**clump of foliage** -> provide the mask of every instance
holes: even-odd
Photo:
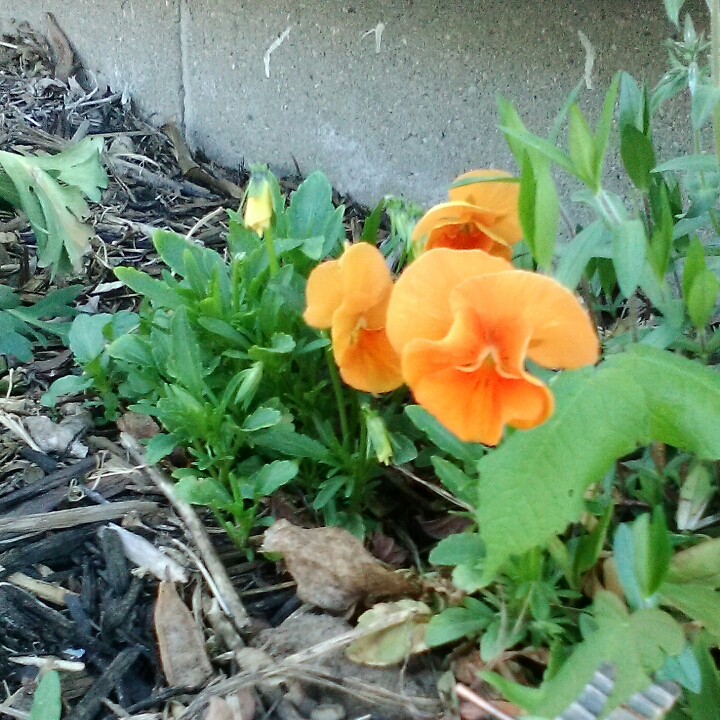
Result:
[[[116,275],[144,299],[138,313],[77,319],[69,341],[84,374],[57,381],[47,398],[88,388],[98,393],[110,420],[126,405],[157,417],[165,431],[148,443],[149,460],[156,461],[180,444],[193,456],[192,467],[175,470],[179,491],[190,501],[208,506],[240,545],[258,520],[261,499],[289,482],[302,489],[328,522],[344,524],[360,532],[371,522],[372,489],[386,462],[432,466],[437,477],[470,511],[475,526],[438,543],[428,561],[448,568],[464,599],[450,608],[438,604],[424,636],[430,647],[477,636],[482,660],[492,669],[528,644],[549,649],[548,667],[533,689],[488,671],[483,676],[532,714],[553,718],[570,704],[600,664],[612,661],[618,673],[607,711],[655,680],[674,679],[689,691],[674,717],[714,718],[720,677],[711,652],[720,644],[720,541],[716,508],[720,444],[719,228],[716,208],[720,186],[720,6],[712,2],[711,70],[701,66],[703,41],[686,19],[682,42],[671,46],[672,69],[653,91],[624,72],[612,80],[594,130],[570,95],[547,139],[529,132],[513,105],[499,97],[500,125],[520,169],[519,177],[493,169],[460,175],[444,202],[418,219],[411,208],[392,206],[394,233],[380,251],[374,246],[380,208],[369,217],[359,243],[344,244],[343,209],[332,207],[330,185],[321,174],[312,174],[285,203],[273,175],[257,167],[249,186],[244,218],[232,212],[226,256],[161,231],[153,239],[166,268],[159,278],[125,267]],[[697,153],[659,162],[653,144],[652,118],[663,101],[688,88]],[[591,207],[596,219],[581,229],[569,222],[570,242],[556,243],[562,211],[551,172],[558,167],[582,184],[573,201]],[[634,192],[624,199],[604,187],[602,168],[617,123],[619,151]],[[702,154],[700,130],[712,118],[716,154]],[[682,2],[665,2],[675,22]],[[406,384],[418,404],[407,404]]]

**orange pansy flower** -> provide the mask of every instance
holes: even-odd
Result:
[[[393,287],[392,277],[381,253],[375,246],[362,242],[347,247],[340,259],[325,262],[316,267],[309,276],[306,291],[307,307],[303,317],[310,326],[320,329],[330,328],[334,355],[341,376],[348,385],[365,392],[378,393],[390,391],[400,386],[403,381],[400,369],[400,358],[389,342],[385,330],[386,313]]]
[[[425,250],[442,247],[460,250],[479,249],[492,255],[509,260],[512,255],[511,245],[521,239],[523,235],[518,216],[519,182],[482,180],[491,177],[512,177],[509,173],[499,170],[476,170],[460,176],[454,181],[461,184],[449,189],[449,202],[439,204],[429,210],[414,228],[412,239],[414,244],[423,246]]]
[[[508,262],[477,250],[463,251],[441,248],[426,252],[404,271],[395,286],[388,310],[386,328],[391,344],[402,357],[402,372],[417,401],[462,440],[497,445],[506,424],[524,430],[544,422],[553,412],[553,396],[543,382],[525,371],[526,357],[547,368],[575,368],[597,361],[599,350],[597,335],[588,316],[576,297],[553,279],[538,274],[514,269]]]

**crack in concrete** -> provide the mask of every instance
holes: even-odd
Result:
[[[191,102],[189,94],[190,82],[189,84],[188,51],[188,46],[189,24],[191,20],[190,16],[191,12],[186,6],[188,0],[178,0],[179,8],[179,32],[180,82],[179,90],[180,94],[180,120],[179,125],[183,135],[187,138],[188,134],[187,130],[188,118],[192,118],[192,114]]]

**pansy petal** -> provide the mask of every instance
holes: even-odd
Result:
[[[447,349],[440,344],[422,340],[416,340],[407,345],[402,358],[403,374],[417,402],[462,440],[494,445],[500,441],[504,424],[527,428],[539,424],[549,417],[553,408],[552,395],[540,381],[528,376],[518,379],[501,377],[490,362],[468,373],[449,364]]]
[[[333,314],[343,302],[342,276],[340,262],[336,260],[330,260],[322,263],[314,268],[308,278],[306,289],[306,296],[307,306],[303,316],[306,323],[315,328],[322,329],[331,327]]]
[[[429,210],[425,214],[414,227],[411,240],[415,243],[419,242],[428,236],[433,229],[439,226],[449,224],[462,224],[470,222],[474,222],[486,225],[492,225],[497,219],[497,214],[491,210],[483,210],[469,203],[463,202],[445,202],[434,206]]]
[[[488,254],[508,260],[512,258],[512,250],[502,237],[489,231],[486,227],[475,222],[470,221],[463,223],[447,223],[433,228],[428,235],[424,247],[425,251],[437,248],[447,248],[455,250],[482,250]]]
[[[588,315],[574,294],[552,279],[535,273],[516,270],[512,272],[473,277],[457,285],[452,295],[451,306],[456,312],[461,308],[473,308],[489,326],[498,328],[498,332],[514,318],[522,318],[530,328],[530,338],[527,348],[527,356],[538,364],[552,368],[575,368],[598,361],[599,345],[597,335]]]
[[[501,181],[495,182],[486,180],[482,181],[481,178],[512,177],[510,173],[502,170],[492,169],[485,169],[468,172],[456,178],[448,193],[450,201],[459,201],[468,203],[490,211],[499,216],[510,215],[517,215],[520,183],[515,181]],[[470,182],[476,177],[479,182]]]
[[[340,260],[342,273],[343,311],[351,314],[362,313],[369,327],[377,329],[383,326],[389,297],[393,286],[392,276],[379,249],[370,243],[360,242],[348,246]]]
[[[335,355],[342,379],[350,386],[362,391],[372,393],[384,393],[395,389],[403,383],[399,357],[390,344],[384,330],[366,330],[362,329],[357,331],[354,341],[346,346],[343,352]]]
[[[394,287],[387,312],[386,328],[390,342],[400,354],[406,344],[416,338],[439,340],[447,334],[453,323],[453,315],[450,305],[450,295],[455,286],[470,277],[513,270],[512,265],[503,259],[492,257],[482,251],[477,250],[457,251],[443,248],[439,248],[423,254],[403,272]]]

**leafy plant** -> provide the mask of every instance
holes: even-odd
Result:
[[[23,156],[8,152],[0,152],[0,200],[24,211],[32,228],[38,243],[38,264],[42,267],[51,267],[53,275],[59,272],[80,272],[82,257],[90,247],[89,242],[95,233],[84,221],[90,212],[84,197],[96,202],[100,200],[101,189],[107,187],[107,177],[100,161],[103,145],[102,138],[86,138],[54,156]]]

